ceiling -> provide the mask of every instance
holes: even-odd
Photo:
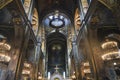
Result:
[[[36,2],[38,6],[37,5],[38,9],[40,18],[41,19],[46,15],[54,10],[59,10],[64,13],[68,15],[70,16],[68,17],[73,17],[75,6],[75,5],[77,1],[78,0],[36,0]]]

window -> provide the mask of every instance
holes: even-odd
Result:
[[[32,27],[35,34],[36,36],[38,29],[38,21],[39,23],[38,18],[38,13],[36,8],[35,7],[33,11],[32,22]]]
[[[81,0],[83,8],[84,13],[86,14],[86,13],[88,9],[88,1],[86,0]]]
[[[77,8],[75,12],[74,20],[75,24],[74,22],[75,26],[76,33],[77,35],[80,29],[81,24],[80,13],[79,9]]]
[[[22,0],[23,2],[24,8],[26,13],[28,14],[30,8],[31,0]]]

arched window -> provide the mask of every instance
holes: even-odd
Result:
[[[84,13],[86,14],[86,13],[88,9],[88,1],[86,0],[81,0],[83,8]]]
[[[76,34],[78,34],[80,27],[81,24],[80,13],[79,9],[77,8],[75,12],[74,21],[75,26]]]
[[[30,8],[31,0],[24,0],[23,3],[24,8],[26,13],[28,14]]]
[[[39,22],[37,9],[35,7],[33,11],[32,24],[32,28],[36,36],[38,29],[38,22]]]

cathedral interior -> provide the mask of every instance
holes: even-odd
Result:
[[[120,80],[120,0],[0,0],[0,80]]]

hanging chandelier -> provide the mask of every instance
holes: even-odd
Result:
[[[0,43],[0,62],[4,63],[8,63],[11,59],[9,52],[11,48],[11,46],[10,45],[6,43],[6,40],[2,40]]]
[[[118,46],[118,43],[115,41],[106,41],[108,42],[104,42],[101,46],[104,51],[105,55],[104,53],[101,57],[103,60],[107,60],[116,59],[120,58],[120,54]]]
[[[24,62],[24,67],[22,71],[22,74],[27,76],[31,74],[31,69],[32,71],[31,66],[31,64],[27,62]]]
[[[116,59],[120,58],[120,52],[109,52],[111,53],[107,53],[101,56],[103,60],[110,60],[115,58]]]
[[[107,48],[112,48],[110,47],[114,48],[112,47],[117,47],[117,42],[115,41],[110,41],[103,43],[101,47],[104,49]]]

